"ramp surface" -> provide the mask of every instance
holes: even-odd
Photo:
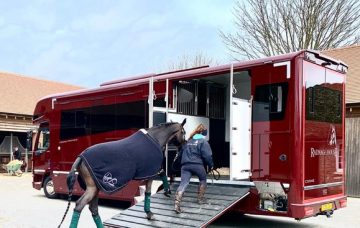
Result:
[[[150,221],[146,219],[143,207],[144,202],[141,202],[125,210],[104,222],[104,227],[187,227],[203,227],[209,224],[246,196],[249,192],[249,187],[237,186],[211,185],[209,183],[205,196],[208,200],[208,204],[199,205],[197,202],[197,184],[189,184],[183,197],[181,207],[184,213],[178,214],[174,212],[174,198],[178,183],[176,185],[172,185],[171,188],[172,194],[170,199],[163,194],[163,190],[151,196],[151,210],[154,214],[154,220]]]

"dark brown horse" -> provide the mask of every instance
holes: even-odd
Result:
[[[122,188],[132,179],[146,179],[146,186],[144,206],[144,210],[148,219],[153,219],[153,214],[150,210],[150,201],[152,178],[160,173],[163,155],[163,148],[170,140],[177,144],[182,144],[185,139],[185,132],[183,127],[186,121],[186,119],[181,123],[169,123],[161,124],[145,130],[143,129],[125,139],[101,144],[95,145],[85,150],[75,161],[67,178],[67,183],[69,191],[68,206],[59,227],[60,227],[65,218],[70,206],[72,193],[76,177],[75,171],[79,172],[79,182],[85,184],[85,192],[76,202],[70,226],[72,228],[77,227],[80,214],[84,207],[88,204],[97,228],[103,227],[101,219],[98,212],[98,194],[100,190],[110,194]],[[109,166],[115,166],[115,171],[107,171],[99,180],[96,169],[92,166],[97,166],[103,169],[108,167],[103,165],[104,161],[98,161],[106,156],[111,159],[108,159]],[[170,194],[166,176],[163,173],[162,178],[164,185],[165,195]],[[118,164],[114,157],[120,156],[121,164]],[[137,145],[145,147],[139,151]],[[129,154],[128,152],[129,148],[134,150]],[[92,163],[91,156],[95,157]],[[155,147],[155,152],[150,149]],[[143,157],[147,155],[152,157]]]

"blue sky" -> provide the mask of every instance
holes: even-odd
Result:
[[[65,0],[58,1],[52,0],[24,0],[20,1],[0,1],[0,71],[19,73],[29,76],[87,87],[96,87],[103,82],[136,75],[163,71],[170,61],[175,62],[181,55],[192,55],[201,52],[220,63],[225,63],[232,61],[219,35],[219,30],[228,31],[233,30],[233,20],[232,9],[235,4],[234,0],[131,0],[126,1],[114,0],[92,1],[79,0],[75,1]]]

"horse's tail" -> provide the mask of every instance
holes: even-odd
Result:
[[[82,159],[80,158],[82,157],[78,157],[73,164],[69,174],[68,174],[67,178],[68,196],[68,204],[65,213],[59,226],[57,227],[59,228],[61,228],[60,227],[65,219],[66,216],[70,207],[72,195],[73,189],[76,179],[76,177],[75,172],[77,168],[80,164]]]

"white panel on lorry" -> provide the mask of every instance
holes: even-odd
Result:
[[[231,139],[232,141],[231,146],[230,157],[231,161],[230,174],[231,180],[236,180],[245,179],[249,178],[251,161],[250,157],[251,149],[251,106],[248,100],[244,100],[237,98],[232,98],[232,114]]]
[[[210,133],[209,128],[209,118],[204,117],[192,116],[185,115],[176,113],[168,113],[168,121],[178,122],[181,123],[185,117],[187,119],[184,128],[186,132],[186,138],[187,140],[193,130],[200,124],[203,124],[208,130],[208,135],[206,136],[206,140],[209,140]]]

